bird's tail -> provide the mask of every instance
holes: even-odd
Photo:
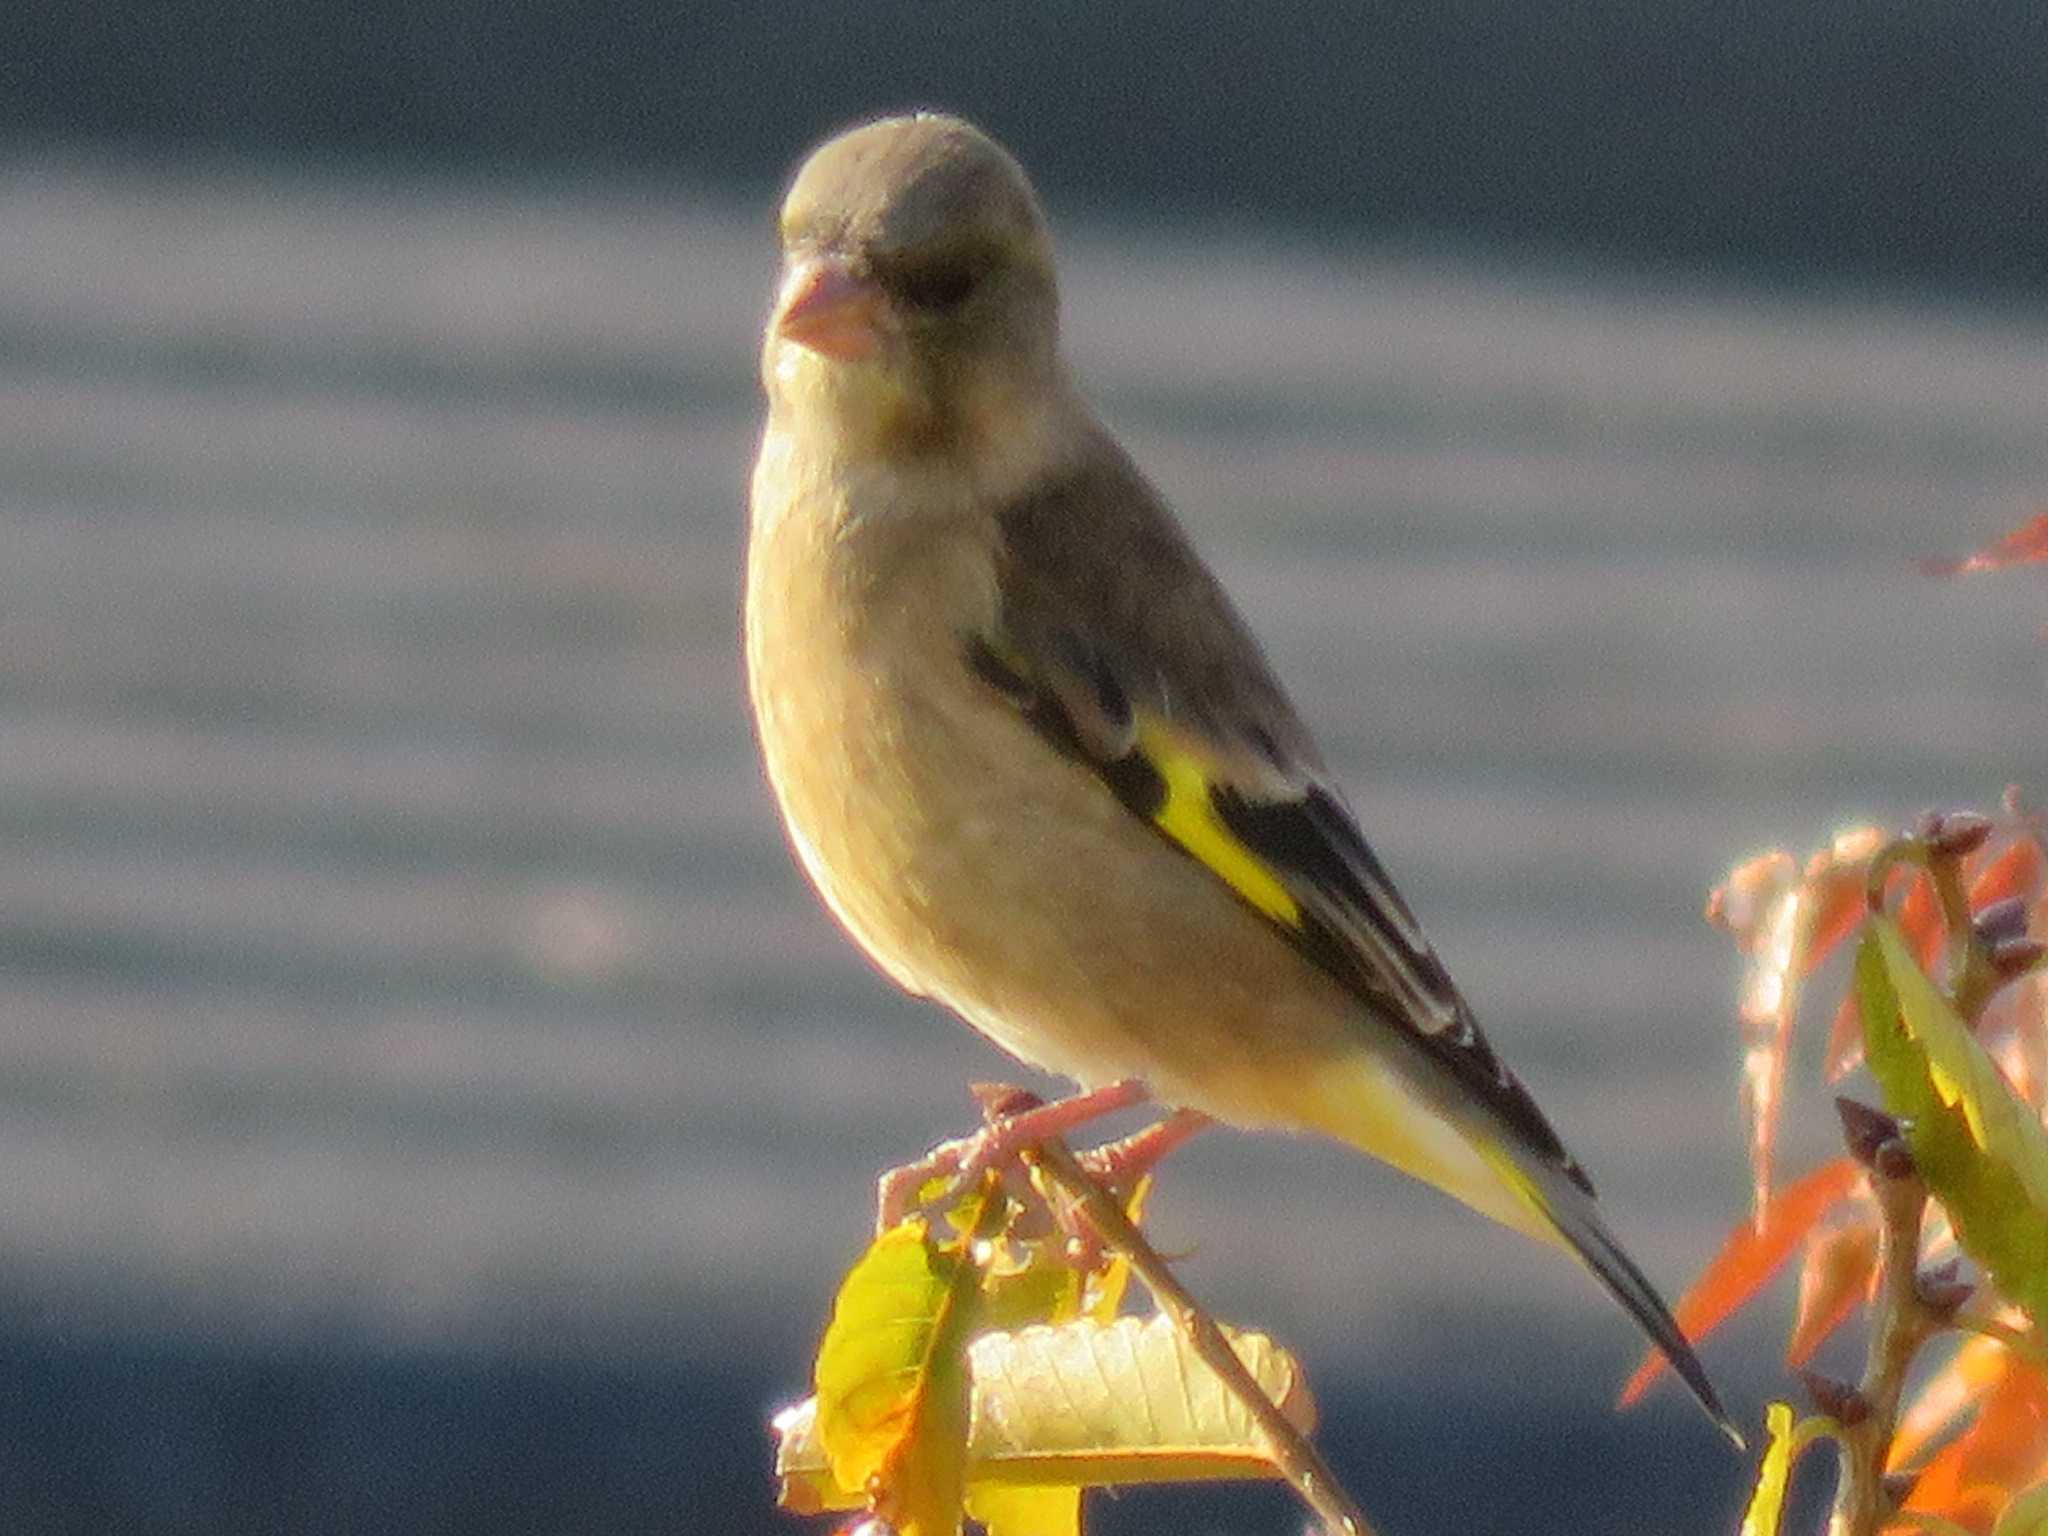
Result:
[[[1480,1149],[1515,1195],[1553,1230],[1559,1243],[1574,1254],[1651,1339],[1709,1417],[1741,1449],[1745,1439],[1722,1405],[1697,1356],[1660,1295],[1602,1221],[1592,1196],[1562,1175],[1547,1169],[1533,1169],[1507,1148]]]
[[[1721,1404],[1698,1359],[1659,1294],[1603,1224],[1591,1194],[1534,1150],[1517,1147],[1512,1130],[1453,1091],[1432,1092],[1430,1079],[1399,1072],[1386,1061],[1352,1057],[1338,1070],[1307,1075],[1289,1105],[1290,1115],[1434,1185],[1490,1217],[1533,1238],[1560,1246],[1580,1260],[1653,1341],[1714,1423],[1740,1447],[1744,1439]]]

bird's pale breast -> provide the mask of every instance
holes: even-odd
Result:
[[[1245,1124],[1301,1122],[1292,1087],[1327,1057],[1356,1051],[1356,1004],[1249,915],[1227,888],[1129,814],[1086,768],[1063,759],[966,665],[967,640],[994,620],[993,570],[981,523],[925,517],[901,549],[849,559],[842,539],[886,539],[890,494],[818,473],[770,436],[757,472],[747,600],[748,668],[768,772],[800,860],[836,915],[869,955],[904,987],[946,1003],[1013,1055],[1084,1083],[1143,1076],[1161,1096]],[[876,519],[818,516],[820,502],[849,497]],[[1302,1075],[1274,1068],[1298,1057]]]

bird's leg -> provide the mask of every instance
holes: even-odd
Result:
[[[900,1224],[920,1205],[918,1193],[933,1180],[957,1174],[973,1138],[969,1137],[940,1143],[915,1162],[886,1170],[878,1180],[877,1195],[876,1232],[878,1236]]]
[[[990,1120],[974,1139],[974,1151],[962,1169],[962,1178],[971,1178],[988,1168],[1009,1162],[1022,1150],[1038,1142],[1059,1137],[1114,1112],[1147,1101],[1150,1092],[1140,1079],[1125,1079],[1048,1103],[1038,1102],[1033,1096],[1003,1086],[976,1085],[975,1092]]]
[[[1078,1154],[1077,1162],[1121,1204],[1134,1181],[1148,1174],[1175,1149],[1214,1123],[1208,1115],[1194,1109],[1175,1109],[1163,1119],[1128,1136]],[[1076,1212],[1060,1223],[1068,1234],[1066,1254],[1068,1262],[1087,1274],[1100,1270],[1103,1262],[1103,1240],[1092,1224]]]
[[[1161,1120],[1130,1135],[1079,1154],[1077,1159],[1092,1176],[1115,1192],[1126,1187],[1136,1178],[1149,1173],[1172,1152],[1215,1122],[1200,1110],[1176,1109]]]
[[[984,1171],[1011,1163],[1022,1149],[1042,1140],[1060,1136],[1105,1115],[1145,1101],[1149,1092],[1139,1079],[1126,1079],[1046,1104],[1019,1089],[979,1084],[974,1091],[989,1119],[984,1129],[972,1136],[940,1144],[918,1161],[886,1172],[878,1183],[877,1231],[885,1231],[900,1223],[918,1204],[917,1193],[935,1179],[948,1176],[954,1187],[976,1180]]]

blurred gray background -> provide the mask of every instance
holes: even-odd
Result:
[[[950,1020],[895,996],[836,935],[787,859],[752,757],[734,635],[776,185],[810,141],[865,112],[930,103],[978,117],[1038,175],[1060,237],[1075,367],[1228,578],[1479,1012],[1595,1174],[1618,1231],[1675,1293],[1743,1209],[1728,945],[1697,920],[1704,889],[1755,847],[2040,782],[2043,593],[2025,574],[1941,585],[1913,562],[1985,542],[2048,500],[2048,30],[2035,7],[1494,3],[1435,7],[739,5],[55,1],[12,13],[0,97],[0,1528],[9,1532],[772,1532],[803,1528],[773,1512],[765,1420],[799,1394],[836,1279],[863,1239],[873,1172],[969,1124],[968,1080],[1017,1073]],[[1305,1355],[1337,1462],[1386,1532],[1730,1530],[1745,1471],[1673,1391],[1612,1415],[1635,1335],[1571,1267],[1342,1152],[1217,1135],[1168,1169],[1153,1229],[1224,1315],[1268,1327]],[[1101,1533],[1296,1531],[1283,1495],[1205,1491],[1102,1502]],[[1740,1413],[1775,1391],[1786,1300],[1706,1351]],[[1798,1074],[1794,1161],[1825,1143],[1811,1070]]]

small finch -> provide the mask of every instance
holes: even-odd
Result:
[[[868,123],[824,143],[801,167],[781,209],[782,284],[761,354],[769,410],[753,482],[744,625],[750,690],[768,775],[802,865],[850,936],[904,989],[944,1004],[1006,1052],[1118,1103],[1137,1095],[1234,1125],[1324,1133],[1437,1186],[1485,1215],[1578,1257],[1658,1345],[1714,1421],[1740,1440],[1664,1302],[1601,1222],[1588,1178],[1489,1042],[1358,826],[1255,640],[1156,492],[1077,392],[1060,355],[1054,260],[1045,220],[1027,177],[1004,149],[958,118],[925,113]]]

